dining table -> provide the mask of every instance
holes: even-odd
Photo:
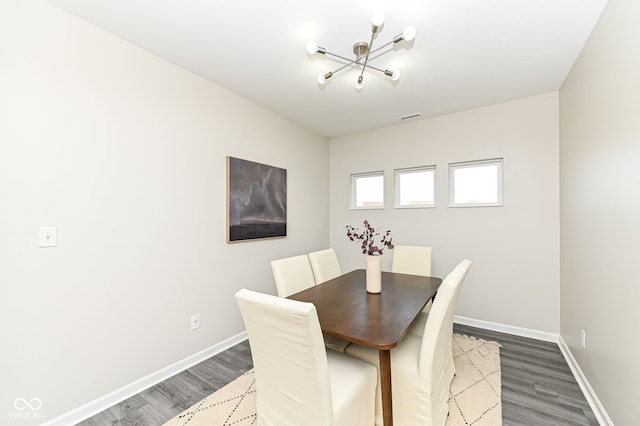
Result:
[[[316,308],[321,329],[324,334],[337,337],[358,345],[372,348],[379,351],[379,366],[384,426],[393,426],[391,351],[404,337],[413,321],[435,295],[442,280],[439,278],[382,271],[382,289],[380,293],[367,293],[366,288],[366,273],[364,269],[357,269],[289,296],[290,299],[313,303]]]

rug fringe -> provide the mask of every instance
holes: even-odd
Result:
[[[454,337],[455,336],[462,338],[465,338],[469,340],[472,340],[477,341],[483,343],[496,345],[497,347],[501,347],[503,346],[499,343],[494,341],[491,341],[475,337],[476,336],[471,336],[463,334],[454,333]]]

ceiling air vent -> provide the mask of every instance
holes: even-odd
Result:
[[[411,114],[403,116],[400,117],[400,120],[406,120],[416,118],[421,116],[421,113],[414,113],[412,114]]]

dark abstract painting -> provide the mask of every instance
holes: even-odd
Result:
[[[287,193],[286,170],[279,168],[232,157],[227,157],[227,242],[233,242],[286,236],[286,225]]]

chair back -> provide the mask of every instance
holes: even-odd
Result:
[[[432,251],[432,247],[420,246],[411,246],[395,245],[393,250],[392,265],[391,271],[397,273],[427,276],[431,276]]]
[[[444,391],[445,405],[448,397],[448,390],[455,371],[452,361],[453,357],[452,351],[453,318],[457,298],[465,278],[472,263],[469,259],[465,259],[456,266],[445,278],[439,288],[431,309],[423,332],[418,369],[419,373],[428,378],[428,382],[435,386],[432,390],[435,394],[436,388]]]
[[[285,297],[306,289],[315,285],[315,280],[309,259],[307,255],[301,255],[275,260],[271,262],[271,266],[278,296]]]
[[[332,248],[314,252],[308,254],[309,259],[315,279],[315,283],[318,284],[328,281],[340,275],[341,275],[341,268],[336,253]]]
[[[315,307],[312,303],[301,302],[243,289],[236,293],[236,298],[249,338],[256,378],[258,424],[266,426],[299,425],[331,425],[333,421],[333,412],[327,356],[322,339],[322,334]]]

